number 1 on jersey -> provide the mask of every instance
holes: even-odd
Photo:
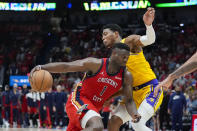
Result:
[[[102,96],[106,90],[107,88],[107,86],[104,86],[103,90],[101,91],[100,96]]]

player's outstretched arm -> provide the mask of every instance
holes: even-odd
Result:
[[[123,99],[125,99],[125,103],[127,111],[131,116],[134,119],[131,121],[135,122],[138,122],[139,121],[141,117],[138,113],[137,110],[136,105],[133,99],[133,90],[131,86],[132,82],[132,77],[131,73],[126,70],[125,73],[123,87],[123,94],[125,98]]]
[[[176,79],[180,77],[181,76],[186,75],[184,74],[188,74],[196,70],[197,70],[197,52],[189,59],[180,67],[175,71],[174,72],[170,74],[170,76],[172,79]]]
[[[30,76],[31,76],[33,72],[41,69],[46,70],[52,73],[59,73],[76,72],[84,72],[89,71],[96,72],[99,68],[101,64],[101,59],[100,59],[89,57],[90,58],[81,59],[83,60],[78,60],[71,62],[58,62],[50,63],[43,65],[39,65],[35,67],[31,70]]]
[[[155,15],[155,11],[154,8],[149,7],[144,15],[143,18],[144,23],[146,27],[146,35],[141,36],[139,35],[132,35],[128,36],[125,40],[125,43],[129,45],[132,51],[133,49],[135,52],[139,52],[140,47],[146,46],[150,45],[154,43],[156,38],[155,32],[152,26],[152,24],[154,20]]]
[[[186,74],[188,74],[196,70],[197,70],[197,52],[189,59],[180,67],[172,73],[163,81],[156,87],[154,92],[154,96],[156,96],[160,88],[163,87],[166,89],[168,89],[170,87],[174,80]]]

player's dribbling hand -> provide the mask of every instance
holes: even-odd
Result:
[[[29,78],[30,82],[33,75],[34,72],[37,71],[41,70],[41,66],[39,65],[37,66],[36,66],[32,69],[30,73],[30,74]]]
[[[132,122],[135,123],[139,122],[141,118],[140,114],[136,113],[138,114],[132,115]]]
[[[171,85],[173,81],[173,80],[169,75],[167,78],[158,84],[154,90],[154,97],[156,97],[160,89],[163,88],[163,90],[167,90]]]
[[[155,15],[155,9],[150,7],[148,8],[147,9],[147,10],[145,14],[143,16],[143,20],[145,24],[149,26],[153,23]]]

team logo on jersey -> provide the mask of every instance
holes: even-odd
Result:
[[[115,76],[115,79],[122,80],[122,78]]]
[[[100,75],[104,75],[104,72],[101,72]]]
[[[154,99],[152,98],[149,99],[150,102],[154,102]]]
[[[115,81],[109,78],[98,78],[97,82],[107,83],[116,88],[118,85],[119,84]]]
[[[175,95],[173,98],[173,100],[181,99],[180,98],[180,96],[179,95]]]

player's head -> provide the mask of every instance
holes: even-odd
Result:
[[[130,52],[130,49],[128,45],[121,43],[115,43],[112,48],[112,52],[110,58],[114,64],[116,64],[120,66],[126,66],[126,64],[128,60]]]
[[[61,85],[57,85],[56,90],[57,88],[57,92],[61,92],[62,90],[62,86]]]
[[[116,43],[118,39],[122,37],[122,30],[120,26],[116,24],[108,24],[104,26],[103,25],[102,32],[102,38],[103,42],[106,47],[111,48],[113,45],[114,44]]]

